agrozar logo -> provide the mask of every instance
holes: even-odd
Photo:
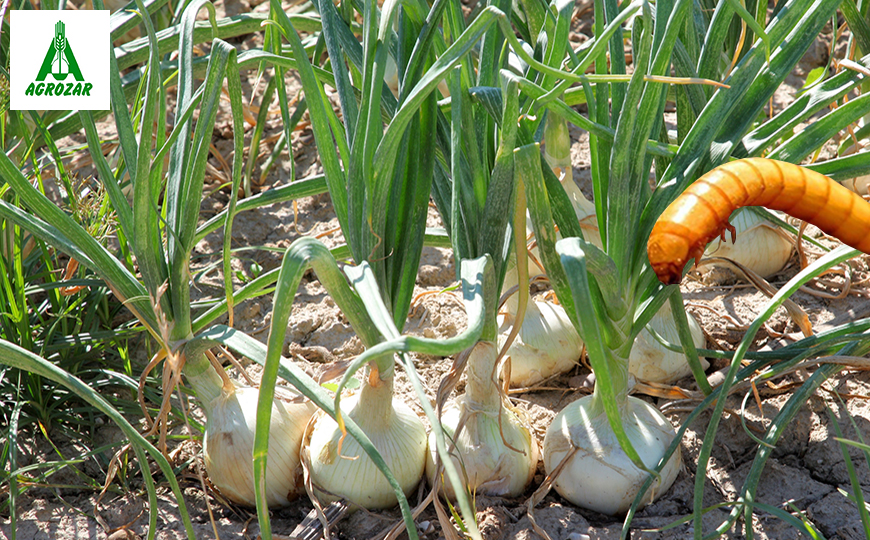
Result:
[[[46,53],[40,69],[36,77],[35,82],[31,82],[24,95],[58,95],[72,96],[89,95],[93,87],[92,83],[85,82],[80,68],[77,62],[72,48],[65,38],[65,25],[62,21],[58,21],[55,26],[55,36]],[[43,83],[50,72],[55,81],[64,81],[68,75],[73,75],[76,82],[67,82],[65,87],[63,82],[51,83]]]
[[[16,110],[109,110],[109,62],[110,40],[108,11],[44,11],[11,11],[10,59],[11,109]]]

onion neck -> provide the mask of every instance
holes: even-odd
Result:
[[[380,372],[374,363],[369,368],[367,375],[364,379],[360,390],[359,399],[347,416],[352,419],[365,431],[370,432],[371,430],[388,429],[394,414],[393,399],[393,370],[391,365],[387,373]]]
[[[611,342],[604,347],[605,357],[609,372],[613,391],[617,405],[620,411],[627,411],[627,404],[630,387],[629,382],[629,357],[634,341],[627,338],[630,334],[631,317],[626,314],[620,320],[614,321],[612,327],[614,334],[611,338]],[[593,392],[593,398],[597,405],[601,398],[600,387],[600,378],[597,378]]]
[[[196,393],[199,405],[204,410],[206,417],[210,416],[212,409],[211,405],[215,399],[221,395],[223,386],[223,382],[221,378],[204,355],[198,355],[194,357],[187,358],[183,368],[183,372],[189,384]]]
[[[629,363],[627,355],[624,357],[620,357],[613,351],[607,349],[606,352],[608,365],[614,394],[617,405],[620,411],[626,411],[629,392],[629,374],[628,367]],[[593,398],[598,403],[601,398],[600,387],[600,379],[596,377],[596,381],[593,392]]]
[[[498,349],[494,343],[487,341],[481,341],[475,344],[467,362],[467,374],[466,399],[468,404],[472,404],[479,409],[489,412],[497,412],[501,404],[501,398],[494,378]]]

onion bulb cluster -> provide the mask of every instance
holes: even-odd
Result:
[[[575,505],[609,515],[622,514],[628,510],[648,474],[634,465],[623,450],[612,429],[597,395],[592,394],[569,404],[554,419],[544,436],[543,461],[548,475],[554,471],[572,450],[578,449],[568,460],[555,481],[554,487],[560,495]],[[655,467],[676,435],[673,426],[655,407],[630,395],[620,409],[623,426],[632,444],[647,468]],[[677,450],[670,458],[661,473],[661,477],[646,494],[643,504],[647,504],[668,490],[675,480],[680,468],[680,454]]]
[[[481,341],[475,345],[468,359],[468,380],[465,394],[459,397],[447,406],[441,418],[441,423],[449,439],[455,444],[450,453],[458,471],[464,475],[466,486],[470,492],[507,497],[519,496],[533,479],[539,457],[539,449],[529,430],[513,410],[505,406],[499,393],[494,378],[494,369],[497,356],[496,346],[491,342]],[[425,473],[433,486],[437,472],[434,438],[432,433]],[[444,490],[448,498],[455,498],[451,484],[444,482]],[[463,428],[456,432],[459,425]]]
[[[365,432],[382,456],[406,495],[410,495],[422,478],[426,461],[427,440],[425,427],[415,413],[406,405],[393,397],[393,383],[391,373],[387,380],[381,380],[374,370],[364,383],[359,393],[341,401],[341,410]],[[337,423],[322,413],[314,426],[309,441],[303,452],[318,498],[323,502],[344,498],[367,509],[389,508],[397,504],[396,495],[383,474],[352,436],[344,436]]]
[[[237,503],[249,506],[256,506],[252,461],[259,391],[255,388],[225,383],[219,396],[211,402],[203,444],[204,462],[209,479],[227,498]],[[316,408],[307,400],[299,403],[287,402],[275,399],[272,408],[266,474],[266,496],[269,507],[286,506],[302,492],[302,471],[300,465],[300,449],[306,426]]]

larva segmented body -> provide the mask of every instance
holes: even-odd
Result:
[[[870,205],[859,196],[824,175],[797,165],[763,158],[748,158],[724,164],[712,170],[697,180],[664,211],[655,224],[648,242],[648,256],[653,269],[661,282],[668,284],[679,283],[685,265],[692,257],[699,261],[708,242],[730,229],[728,218],[735,209],[745,206],[764,206],[809,222],[854,248],[870,254]]]

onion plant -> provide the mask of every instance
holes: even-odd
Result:
[[[520,331],[528,300],[525,254],[525,193],[531,200],[540,199],[543,187],[527,177],[533,172],[540,177],[544,168],[556,187],[560,185],[550,169],[542,163],[535,141],[540,139],[543,116],[529,116],[533,100],[517,92],[526,84],[542,94],[558,95],[575,80],[584,84],[629,81],[624,74],[583,75],[584,70],[604,52],[611,37],[620,32],[622,23],[640,8],[640,3],[626,7],[597,37],[579,52],[568,49],[566,40],[572,13],[572,4],[558,1],[547,7],[532,3],[518,7],[517,19],[524,22],[517,31],[527,43],[538,43],[533,58],[518,40],[506,32],[503,36],[523,62],[504,70],[508,60],[501,38],[493,29],[485,35],[477,64],[465,59],[447,80],[450,93],[450,140],[444,142],[443,154],[449,157],[450,177],[448,182],[436,177],[435,200],[449,230],[457,260],[488,254],[494,262],[497,283],[502,284],[509,265],[512,243],[516,254],[516,282],[522,285],[516,307],[516,324],[503,347]],[[487,308],[481,341],[457,359],[454,372],[458,374],[467,361],[468,380],[465,395],[459,397],[442,417],[442,424],[454,447],[452,458],[463,470],[467,489],[491,494],[515,496],[523,492],[534,471],[538,448],[527,428],[499,392],[495,373],[499,358],[496,320],[501,286],[483,298]],[[440,456],[433,456],[426,471],[437,487]],[[447,391],[457,378],[455,374],[443,384]],[[574,225],[563,230],[574,232],[579,227],[574,217]],[[574,70],[570,73],[562,71],[563,62]],[[569,205],[560,208],[574,214]],[[448,489],[447,494],[455,497],[456,492]],[[652,144],[660,153],[664,147]],[[553,232],[547,234],[551,244]]]
[[[689,334],[678,288],[659,284],[646,259],[646,239],[658,215],[694,178],[730,158],[764,154],[795,162],[801,161],[865,113],[864,97],[850,100],[797,135],[791,128],[858,87],[864,76],[856,71],[843,71],[807,91],[791,105],[767,118],[762,109],[836,10],[840,2],[781,1],[768,21],[767,6],[760,2],[745,9],[732,2],[717,3],[709,14],[701,4],[678,0],[645,7],[632,26],[631,41],[634,72],[628,85],[597,82],[583,85],[589,117],[570,109],[559,96],[571,85],[566,81],[548,90],[529,77],[514,77],[527,99],[525,111],[538,116],[554,110],[590,134],[594,199],[603,250],[584,240],[569,203],[549,168],[540,166],[540,153],[535,145],[524,146],[517,152],[517,166],[528,187],[530,211],[542,261],[555,290],[584,340],[596,378],[595,393],[572,404],[557,415],[545,438],[544,459],[547,472],[555,476],[555,488],[571,501],[610,513],[628,512],[624,534],[635,509],[649,498],[652,484],[659,495],[675,477],[681,430],[675,435],[667,420],[649,405],[629,396],[627,364],[633,341],[667,300],[677,319],[681,342],[700,388],[709,396],[689,418],[715,402],[715,409],[704,440],[695,477],[694,535],[703,538],[701,502],[707,463],[727,395],[736,379],[751,376],[740,364],[762,321],[800,284],[820,270],[855,255],[854,250],[836,249],[793,278],[755,321],[734,356],[725,382],[713,391],[707,383]],[[666,87],[654,79],[674,72],[681,77],[721,80],[727,87],[674,86],[677,112],[677,146],[669,143],[663,112],[669,97]],[[792,397],[795,407],[783,412],[764,437],[774,443],[801,402],[825,379],[841,368],[825,365]],[[860,153],[811,166],[837,179],[867,169],[869,155]],[[754,474],[746,483],[730,519],[714,533],[721,534],[744,512],[749,536],[758,476]],[[625,72],[622,39],[611,40],[609,56],[598,50],[594,66],[596,74]],[[599,36],[619,12],[614,2],[596,1],[595,32]],[[773,361],[794,362],[796,350],[755,362],[777,373],[783,368]],[[725,40],[735,20],[745,28],[746,40]],[[770,450],[765,447],[756,458],[758,474]],[[657,187],[653,192],[648,184],[654,162]],[[555,244],[554,222],[565,239]],[[594,490],[597,500],[590,500],[583,490]],[[621,469],[622,480],[611,475]]]
[[[518,33],[526,45],[508,33],[499,34],[493,29],[484,36],[476,64],[468,58],[447,78],[450,92],[450,141],[444,147],[444,155],[449,157],[450,179],[435,186],[435,201],[448,227],[457,260],[487,255],[493,259],[498,286],[485,296],[486,320],[480,341],[455,360],[454,374],[442,384],[449,391],[464,366],[467,373],[466,392],[445,407],[441,423],[454,448],[451,458],[464,471],[466,488],[472,492],[515,497],[524,492],[534,473],[538,457],[538,444],[531,436],[524,417],[504,398],[497,381],[499,359],[519,332],[530,329],[524,323],[528,301],[528,267],[526,261],[526,197],[533,198],[532,189],[519,160],[522,149],[540,139],[543,117],[528,117],[528,99],[520,95],[521,80],[554,91],[563,81],[589,84],[590,80],[617,81],[625,77],[605,74],[603,78],[588,77],[582,73],[624,21],[640,7],[639,3],[626,7],[617,21],[579,53],[567,47],[567,37],[573,10],[571,2],[555,2],[547,6],[534,3],[519,3],[514,14]],[[510,317],[514,317],[514,330],[499,341],[498,309],[503,286],[509,288],[517,283],[521,286]],[[431,480],[438,486],[440,457],[434,455],[426,469]],[[517,260],[510,283],[504,282],[512,261],[512,250]],[[507,47],[521,59],[508,69]],[[535,303],[532,311],[541,325],[542,312]],[[570,73],[563,70],[563,61],[571,67],[582,66]],[[539,339],[558,339],[552,333]],[[449,497],[457,494],[451,489],[445,490]],[[528,43],[538,44],[533,50]],[[542,163],[538,161],[539,176]]]

